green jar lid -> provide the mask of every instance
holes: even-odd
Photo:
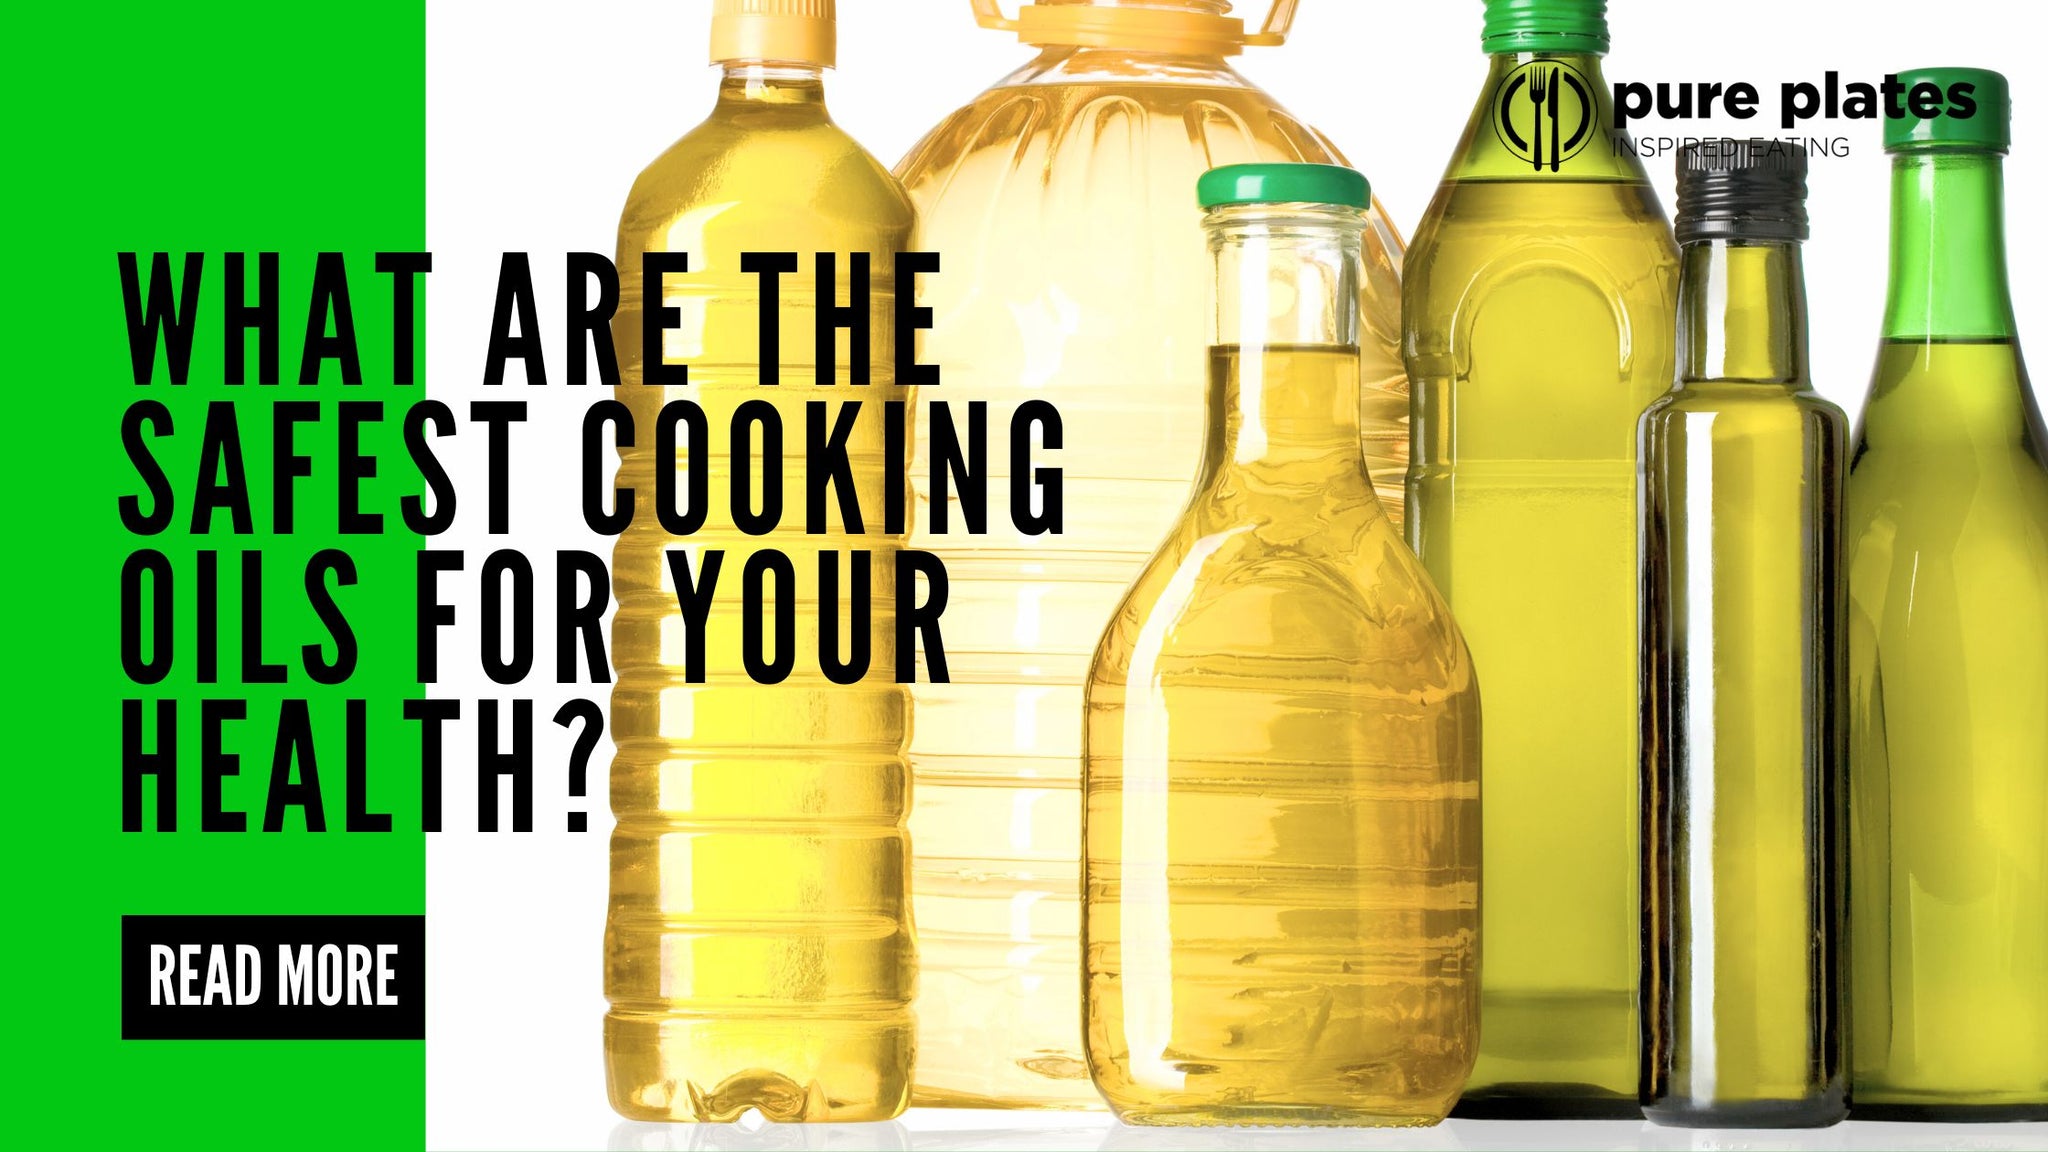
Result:
[[[1489,54],[1536,52],[1604,54],[1610,46],[1606,15],[1607,0],[1485,0],[1485,20],[1482,37],[1482,48]]]
[[[1317,203],[1364,209],[1370,206],[1370,186],[1365,176],[1349,167],[1304,163],[1252,163],[1220,167],[1204,172],[1197,182],[1197,199],[1204,210],[1225,205],[1271,203]]]
[[[1898,119],[1885,116],[1883,142],[1887,151],[1946,146],[2007,151],[2011,142],[2010,126],[2011,116],[2009,84],[1999,72],[1976,68],[1942,67],[1918,69],[1897,73],[1897,80],[1905,90],[1899,101],[1908,114]],[[1940,111],[1935,117],[1923,119],[1912,110],[1912,93],[1923,84],[1940,90]]]

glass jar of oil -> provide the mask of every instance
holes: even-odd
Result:
[[[1112,617],[1096,653],[1086,688],[1083,948],[1087,1055],[1095,1084],[1123,1120],[1144,1124],[1420,1125],[1442,1119],[1468,1076],[1478,1041],[1479,696],[1471,659],[1446,606],[1380,506],[1359,448],[1356,285],[1368,185],[1350,168],[1255,163],[1210,171],[1200,182],[1217,287],[1205,451],[1191,501]]]

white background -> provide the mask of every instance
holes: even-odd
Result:
[[[433,546],[469,549],[469,574],[443,581],[460,620],[443,638],[444,668],[473,670],[432,690],[471,701],[449,735],[445,832],[428,840],[428,1147],[433,1148],[1318,1148],[1652,1147],[1661,1148],[2048,1148],[2048,1125],[1956,1129],[1858,1124],[1807,1134],[1699,1134],[1635,1124],[1512,1125],[1459,1122],[1421,1132],[1341,1135],[1241,1131],[1159,1135],[1113,1128],[1104,1114],[914,1112],[897,1125],[764,1132],[623,1124],[605,1104],[600,1045],[600,949],[606,890],[605,744],[592,759],[589,833],[564,832],[569,734],[547,722],[563,698],[607,698],[604,687],[556,688],[551,641],[540,637],[536,675],[517,691],[488,685],[476,671],[476,570],[490,548],[519,547],[541,568],[540,619],[552,618],[551,554],[558,548],[610,549],[582,529],[574,488],[575,424],[589,398],[560,386],[567,368],[559,341],[564,251],[613,252],[616,217],[636,171],[708,112],[718,74],[706,64],[708,0],[565,4],[504,0],[487,5],[430,4],[428,34],[429,389],[462,413],[473,398],[527,399],[532,420],[514,433],[513,534],[496,540],[483,533],[480,434],[457,435],[450,465],[466,502],[455,531]],[[2024,331],[2033,334],[2048,294],[2041,215],[2026,208],[2048,194],[2048,84],[2033,53],[2045,28],[2032,0],[1612,0],[1609,80],[1751,81],[1763,95],[1763,114],[1750,122],[1639,122],[1638,136],[1775,133],[1778,85],[1838,70],[1847,82],[1929,64],[1995,67],[2014,80],[2017,145],[2008,165],[2015,298]],[[1305,0],[1288,47],[1249,50],[1240,69],[1333,140],[1367,176],[1403,235],[1412,235],[1481,87],[1480,0]],[[938,120],[1031,56],[1012,37],[975,28],[967,0],[840,0],[840,68],[828,82],[835,117],[890,165]],[[1802,133],[1850,138],[1852,155],[1816,161],[1810,183],[1814,238],[1807,248],[1813,373],[1820,391],[1856,415],[1871,366],[1886,278],[1887,178],[1876,121],[1810,122]],[[515,694],[534,698],[539,741],[534,834],[476,834],[471,773],[476,697]],[[551,387],[484,390],[479,381],[500,252],[533,253]],[[1651,167],[1666,210],[1673,202],[1670,159]],[[1248,0],[1237,14],[1261,20],[1262,0]]]

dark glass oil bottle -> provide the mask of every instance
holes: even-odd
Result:
[[[1885,146],[1893,154],[1891,279],[1883,342],[1857,439],[1847,490],[1851,744],[1852,1096],[1859,1119],[2048,1120],[2048,439],[2019,354],[2004,260],[2002,157],[2010,140],[2007,82],[1995,72],[1945,67],[1901,73],[1901,84],[1931,86],[1947,98],[1942,116],[1887,121]]]
[[[1847,1104],[1842,1011],[1845,719],[1840,553],[1846,417],[1808,383],[1801,241],[1806,237],[1804,150],[1774,142],[1721,140],[1690,146],[1680,154],[1677,234],[1681,247],[1677,386],[1649,408],[1640,422],[1644,798],[1644,1028],[1642,1102],[1657,1123],[1699,1127],[1821,1126],[1842,1120]]]

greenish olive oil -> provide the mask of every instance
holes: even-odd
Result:
[[[1970,113],[1887,123],[1886,147],[1893,155],[1890,293],[1873,385],[1858,430],[1847,491],[1851,693],[1852,1108],[1859,1118],[2048,1121],[2048,435],[2023,365],[2005,268],[2003,153],[2010,143],[2010,101],[2004,77],[1979,69],[1943,68],[1901,73],[1901,82],[1974,91]]]
[[[1612,117],[1595,54],[1498,54],[1478,111],[1410,250],[1404,278],[1405,350],[1414,404],[1407,535],[1465,631],[1487,691],[1481,1054],[1460,1115],[1637,1115],[1639,942],[1635,431],[1642,409],[1672,385],[1677,252],[1670,230],[1638,161],[1604,127]],[[1518,100],[1535,74],[1561,85],[1567,69],[1581,81],[1549,124],[1594,124],[1595,139],[1552,169],[1534,170],[1498,125],[1505,114],[1525,141],[1538,131]]]

